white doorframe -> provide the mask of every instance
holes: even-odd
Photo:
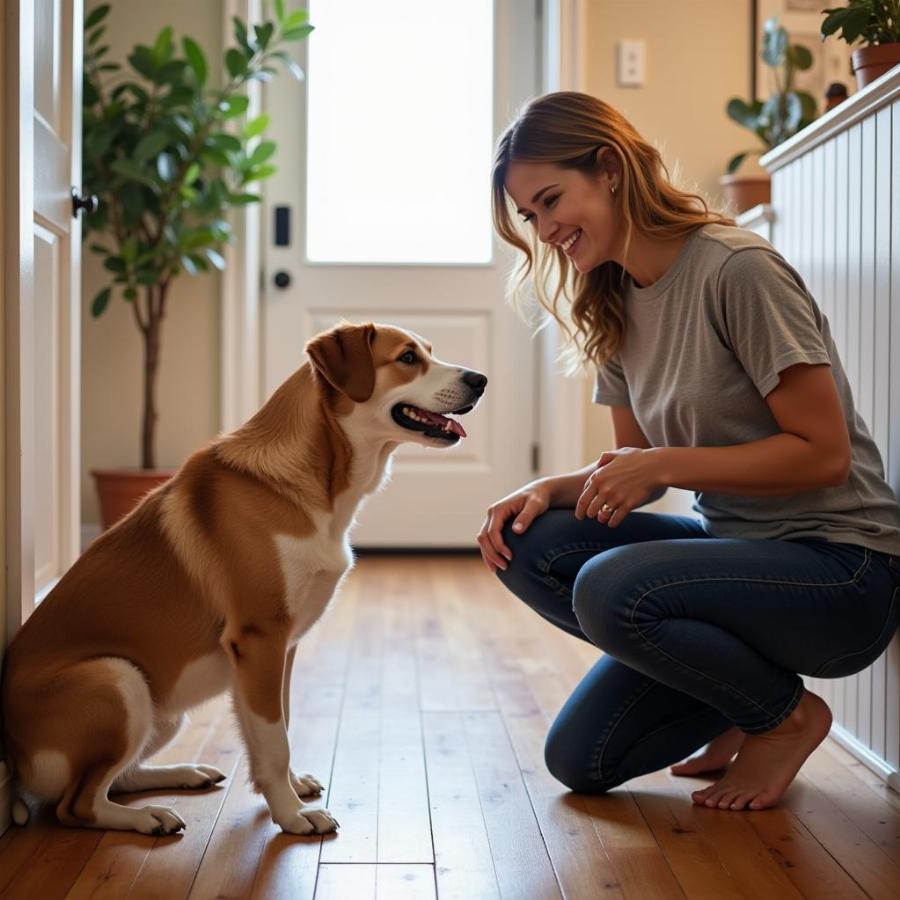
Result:
[[[226,255],[228,265],[222,277],[222,332],[220,369],[221,429],[230,430],[249,418],[263,401],[261,376],[262,358],[260,323],[261,290],[260,251],[264,230],[259,208],[252,206],[244,209],[235,223],[235,242]],[[585,417],[583,384],[581,379],[564,376],[556,362],[560,345],[558,330],[550,326],[541,332],[536,343],[540,389],[538,393],[539,421],[537,439],[541,449],[540,474],[572,470],[583,466],[584,422]],[[543,90],[582,90],[584,81],[584,40],[585,0],[544,0]],[[250,22],[260,15],[259,0],[227,0],[223,14],[223,28],[227,44],[231,39],[231,15],[237,15]],[[259,86],[255,84],[248,117],[258,113]]]
[[[540,449],[540,476],[579,469],[585,464],[584,453],[585,413],[584,386],[582,378],[565,376],[558,362],[562,336],[554,322],[540,331],[538,368],[540,387],[539,393],[538,438]],[[585,0],[544,0],[543,92],[564,90],[583,91],[585,79]]]
[[[261,383],[261,341],[260,324],[261,294],[260,290],[262,225],[259,203],[235,209],[232,217],[235,239],[225,250],[226,267],[221,279],[220,402],[220,428],[224,431],[232,431],[257,411],[263,400]],[[233,43],[232,17],[237,16],[248,24],[261,20],[261,0],[226,0],[223,6],[222,21],[223,40],[226,47]],[[261,110],[261,82],[253,81],[248,84],[249,106],[245,116],[235,120],[237,126],[259,115]]]
[[[2,49],[4,61],[3,200],[2,284],[4,316],[4,369],[3,373],[4,431],[4,524],[6,568],[4,590],[6,643],[19,628],[34,598],[33,471],[33,385],[31,376],[33,337],[33,117],[34,105],[33,86],[34,10],[29,0],[3,0],[4,42]],[[6,766],[0,763],[0,832],[9,824],[10,784]]]

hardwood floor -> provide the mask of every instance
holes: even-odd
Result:
[[[427,898],[660,898],[892,898],[900,897],[900,797],[829,739],[812,756],[777,809],[745,814],[695,808],[689,792],[707,781],[654,772],[600,797],[573,796],[549,775],[543,764],[543,738],[559,707],[597,652],[544,622],[505,591],[474,557],[363,557],[328,614],[301,643],[295,669],[291,729],[296,769],[313,773],[327,785],[327,805],[343,826],[337,836],[321,840],[283,836],[271,822],[262,799],[249,788],[243,751],[227,701],[220,699],[194,712],[191,723],[157,759],[166,762],[195,760],[216,765],[230,778],[210,791],[132,795],[126,802],[174,804],[189,825],[181,836],[155,838],[129,833],[63,829],[54,823],[51,810],[36,810],[27,828],[11,828],[0,840],[0,898],[36,898],[247,898],[423,900]]]

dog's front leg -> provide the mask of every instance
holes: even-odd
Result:
[[[324,789],[322,784],[312,775],[308,773],[298,775],[290,768],[290,779],[293,787],[300,798],[319,797]],[[285,725],[289,729],[290,717],[290,699],[291,679],[294,660],[296,653],[297,645],[295,644],[287,650],[283,682],[283,697],[282,706]]]
[[[256,787],[264,795],[274,822],[286,832],[303,835],[332,832],[338,824],[327,810],[305,810],[291,781],[289,744],[283,710],[283,682],[286,665],[287,647],[286,634],[274,631],[264,631],[254,626],[226,630],[222,642],[234,670],[233,697],[248,753],[251,776]]]

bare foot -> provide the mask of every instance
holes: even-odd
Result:
[[[805,690],[798,705],[786,720],[770,731],[759,734],[746,735],[737,757],[725,775],[711,786],[691,793],[695,804],[734,810],[767,808],[775,805],[812,751],[824,740],[830,730],[832,718],[829,708],[821,697]]]
[[[715,738],[706,747],[702,752],[681,763],[671,766],[670,770],[674,775],[686,776],[719,770],[726,767],[740,749],[746,736],[742,730],[736,727],[732,727]]]

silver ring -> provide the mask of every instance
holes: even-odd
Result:
[[[605,503],[601,506],[601,512],[606,512],[608,513],[613,511],[613,507]]]

